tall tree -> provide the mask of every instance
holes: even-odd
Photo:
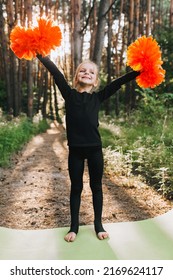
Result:
[[[11,94],[10,74],[10,68],[9,57],[7,47],[8,46],[7,41],[7,37],[5,31],[5,21],[3,11],[3,6],[1,1],[0,4],[0,43],[2,54],[1,67],[3,73],[4,71],[4,78],[6,87],[7,97],[7,109],[9,112],[10,108],[13,108],[13,100]]]
[[[111,60],[112,54],[112,38],[113,34],[112,29],[113,19],[112,10],[110,10],[108,14],[108,33],[107,38],[108,36],[107,53],[107,83],[110,83],[112,78],[112,58]],[[107,99],[105,103],[105,113],[107,116],[110,112],[110,99]],[[112,3],[112,0],[109,0],[109,5],[113,4]]]
[[[72,0],[71,2],[72,16],[71,14],[72,28],[72,38],[71,42],[72,54],[72,70],[74,74],[74,72],[77,66],[78,66],[82,59],[82,42],[81,23],[81,1],[79,0]]]
[[[129,21],[129,29],[128,40],[128,44],[130,44],[134,39],[134,12],[135,2],[134,0],[130,0],[130,8],[129,12],[130,10]]]
[[[92,17],[90,17],[90,34],[91,38],[90,43],[90,53],[89,57],[92,59],[93,57],[95,44],[95,40],[97,31],[97,2],[94,0],[93,3],[93,10]]]
[[[20,102],[19,92],[18,89],[18,69],[16,63],[17,60],[16,59],[15,55],[11,51],[9,52],[11,65],[10,70],[10,77],[11,89],[11,93],[13,97],[13,106],[14,116],[16,116],[19,114],[20,110],[19,106]],[[12,0],[8,0],[7,3],[8,17],[7,15],[8,25],[8,31],[9,37],[11,32],[11,31],[14,26],[16,21],[16,17],[15,12],[13,5],[13,1]]]
[[[173,27],[173,0],[170,0],[170,27]]]
[[[134,31],[134,38],[136,39],[139,35],[140,34],[139,31],[140,15],[140,0],[136,0],[135,3],[135,16]]]
[[[104,43],[105,35],[106,17],[107,14],[110,6],[110,1],[108,0],[101,0],[100,2],[98,14],[97,32],[96,34],[94,50],[93,57],[93,61],[95,61],[98,66],[99,68],[100,66],[102,54],[102,51]]]
[[[151,33],[151,0],[148,0],[147,3],[147,11],[146,26],[146,36],[149,36]]]
[[[135,0],[130,0],[129,5],[129,23],[128,38],[127,45],[131,45],[129,44],[132,43],[134,39],[134,16]],[[132,98],[135,98],[131,96],[133,96],[132,87],[132,83],[127,83],[126,85],[125,94],[125,98],[126,112],[128,113],[130,112],[133,105],[132,104]],[[127,69],[128,71],[128,68]]]
[[[27,64],[27,69],[28,69],[27,73],[28,91],[28,117],[31,118],[33,117],[33,61],[28,61]],[[28,20],[28,26],[30,26],[32,22],[32,6],[33,2],[32,0],[29,0],[25,1],[25,7]]]

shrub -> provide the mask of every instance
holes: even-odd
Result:
[[[155,110],[151,111],[150,117],[148,116],[149,112],[147,108],[141,112],[137,110],[127,118],[127,116],[120,119],[111,119],[111,122],[104,118],[102,120],[100,131],[102,136],[105,158],[107,172],[114,172],[115,175],[135,175],[139,175],[144,178],[151,185],[160,192],[169,198],[173,198],[173,177],[172,173],[173,167],[173,132],[172,111],[169,111],[159,104],[160,109],[156,106]]]

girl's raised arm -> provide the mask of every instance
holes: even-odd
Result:
[[[109,84],[102,90],[98,92],[99,96],[99,97],[101,101],[102,102],[107,99],[111,96],[117,91],[121,88],[122,85],[127,83],[136,78],[140,73],[141,72],[136,71],[132,71],[114,80]]]
[[[67,82],[64,76],[57,67],[50,59],[48,56],[44,57],[40,56],[42,55],[37,55],[37,57],[40,61],[46,68],[49,71],[53,77],[55,81],[55,83],[58,87],[64,99],[68,98],[69,93],[70,95],[71,89],[71,88]]]

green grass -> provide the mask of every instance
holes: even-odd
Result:
[[[106,159],[112,170],[114,165],[114,172],[119,174],[120,170],[125,174],[131,172],[131,174],[139,175],[143,176],[148,183],[166,196],[172,199],[173,197],[173,176],[172,172],[173,168],[173,130],[172,113],[169,114],[165,111],[159,116],[153,112],[149,117],[139,111],[132,114],[131,116],[117,119],[110,118],[102,118],[102,123],[100,129],[100,131],[106,155]],[[115,162],[110,163],[110,159]],[[127,168],[128,172],[125,172],[125,168]]]
[[[10,159],[12,155],[18,151],[35,135],[43,132],[47,129],[49,125],[48,124],[45,120],[40,121],[38,124],[34,124],[28,119],[24,117],[19,119],[15,119],[9,122],[5,122],[4,120],[0,122],[0,166],[3,167],[8,166],[10,163]]]
[[[104,148],[108,146],[114,147],[114,146],[116,142],[116,137],[110,130],[110,129],[102,127],[100,127],[100,130],[102,138],[102,144]]]

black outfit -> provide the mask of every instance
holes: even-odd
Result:
[[[55,82],[59,89],[65,101],[66,117],[67,141],[68,141],[69,151],[68,165],[71,182],[70,207],[71,211],[71,226],[70,231],[77,233],[79,225],[79,213],[81,194],[83,187],[84,160],[87,159],[90,181],[90,186],[92,191],[94,211],[95,218],[94,223],[96,233],[104,231],[101,221],[103,199],[102,190],[103,161],[102,146],[100,135],[98,129],[99,124],[98,119],[98,115],[101,103],[115,93],[124,84],[136,78],[139,74],[139,72],[133,71],[113,81],[103,89],[97,92],[93,92],[92,94],[85,92],[81,93],[69,86],[63,75],[52,61],[47,57],[42,57],[38,55],[38,58],[54,77]]]

